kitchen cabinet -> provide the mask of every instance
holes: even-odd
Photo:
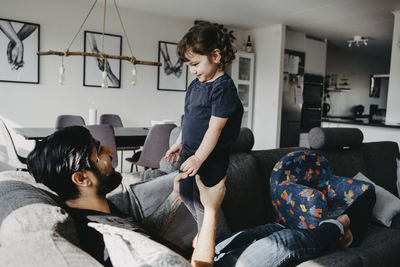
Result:
[[[243,51],[239,51],[236,53],[236,57],[232,65],[227,68],[226,71],[231,77],[235,84],[237,88],[239,97],[244,107],[244,111],[242,121],[242,127],[247,127],[252,129],[253,113],[253,106],[254,84],[254,53],[251,53]]]

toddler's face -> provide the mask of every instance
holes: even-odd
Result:
[[[186,56],[188,60],[186,63],[189,67],[190,72],[198,78],[200,82],[207,82],[212,81],[219,76],[220,69],[218,64],[220,60],[220,56],[218,51],[218,55],[213,54],[210,58],[205,55],[201,55],[193,52],[189,52]]]

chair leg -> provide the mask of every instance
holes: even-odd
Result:
[[[123,150],[121,150],[121,174],[123,171]]]
[[[134,164],[132,162],[130,172],[133,172],[133,166]]]

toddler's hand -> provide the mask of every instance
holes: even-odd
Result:
[[[175,142],[166,153],[164,157],[165,158],[170,162],[178,161],[179,160],[182,149],[182,145],[180,144],[176,144]]]
[[[181,165],[180,170],[185,173],[189,176],[193,176],[196,174],[202,163],[200,159],[195,155],[193,155],[190,157]]]

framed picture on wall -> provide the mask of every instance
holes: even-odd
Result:
[[[0,19],[0,81],[5,82],[30,83],[39,84],[39,57],[36,53],[40,50],[40,25],[32,23],[5,19]]]
[[[107,59],[105,62],[102,58],[88,57],[84,56],[84,66],[83,85],[93,87],[101,87],[102,81],[102,73],[104,69],[104,65],[106,67],[107,75],[108,88],[120,88],[121,74],[121,60],[117,59]],[[102,49],[103,37],[102,33],[97,32],[85,31],[84,34],[84,51],[90,53],[101,53]],[[104,53],[111,55],[122,55],[122,36],[110,34],[104,34]]]
[[[179,91],[186,91],[187,86],[187,82],[188,68],[183,61],[179,60],[176,53],[177,44],[163,41],[159,41],[158,61],[163,65],[158,67],[158,90]]]

